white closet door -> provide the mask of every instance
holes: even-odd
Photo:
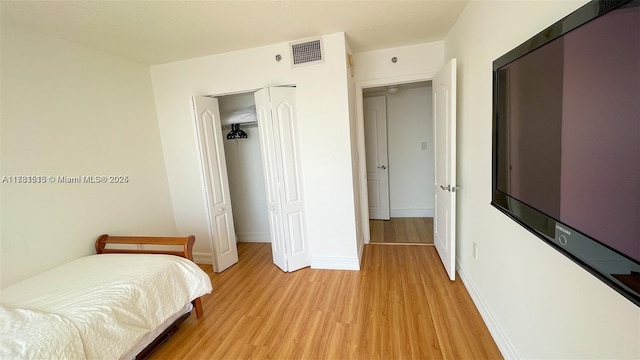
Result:
[[[193,104],[196,115],[196,125],[204,179],[208,214],[209,230],[212,246],[214,270],[219,273],[238,262],[238,257],[229,186],[225,156],[221,123],[217,99],[206,97],[193,97]]]
[[[283,230],[283,225],[280,207],[280,200],[278,174],[277,170],[278,166],[274,138],[274,128],[268,89],[264,89],[254,93],[257,114],[262,156],[263,166],[265,177],[266,193],[270,227],[272,255],[274,264],[284,271],[288,271],[287,262],[287,258]]]
[[[271,223],[273,262],[284,271],[291,272],[310,265],[309,254],[306,235],[306,222],[305,218],[298,143],[295,98],[295,88],[286,87],[278,88],[262,89],[255,94],[263,156],[263,164],[265,168],[265,177],[267,185],[267,198]]]
[[[275,131],[275,138],[278,158],[281,195],[281,209],[287,252],[288,271],[294,271],[310,265],[306,235],[306,227],[301,176],[301,168],[298,145],[295,100],[295,88],[289,87],[274,87],[269,88],[272,107],[272,113]]]

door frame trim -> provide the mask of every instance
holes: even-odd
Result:
[[[430,72],[375,79],[356,81],[355,85],[356,105],[356,129],[357,143],[358,165],[358,172],[360,207],[360,229],[363,238],[362,242],[358,241],[358,254],[361,261],[364,244],[369,244],[370,240],[368,201],[368,192],[366,174],[366,156],[364,126],[363,95],[363,89],[374,87],[401,84],[405,84],[431,80],[438,72]]]

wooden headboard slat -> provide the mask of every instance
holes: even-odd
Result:
[[[177,256],[184,257],[184,252],[180,251],[174,251],[152,250],[148,250],[126,249],[105,249],[100,253],[104,254],[111,253],[116,253],[139,254],[160,254],[173,255]]]
[[[108,243],[129,244],[151,244],[174,245],[183,245],[187,238],[185,237],[144,237],[122,236],[108,236]]]
[[[107,234],[102,234],[96,241],[95,246],[97,254],[110,253],[135,253],[158,254],[169,254],[183,257],[193,261],[192,249],[196,238],[192,235],[185,237],[161,237],[115,236],[111,236]],[[153,249],[106,249],[107,244],[149,245],[178,245],[183,247],[183,251],[167,250],[168,251]]]

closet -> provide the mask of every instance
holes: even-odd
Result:
[[[238,242],[271,242],[266,199],[263,164],[262,163],[259,134],[254,96],[252,92],[218,97],[222,128],[223,141],[234,223],[236,238]]]
[[[294,87],[272,87],[249,93],[221,96],[193,97],[193,104],[206,198],[206,204],[213,255],[214,271],[221,272],[238,261],[236,241],[270,241],[274,264],[287,273],[310,265],[306,233],[303,190],[300,167]]]

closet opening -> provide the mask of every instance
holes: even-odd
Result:
[[[418,82],[392,84],[362,89],[363,99],[364,132],[369,218],[370,243],[381,244],[422,244],[433,245],[434,189],[434,139],[433,126],[432,87],[431,80]]]
[[[271,242],[267,208],[266,191],[254,92],[247,92],[238,94],[217,96],[221,119],[224,149],[229,187],[235,233],[237,242],[250,242],[267,243]]]
[[[251,92],[221,95],[193,96],[193,107],[200,155],[214,271],[221,272],[238,262],[238,242],[253,242],[270,243],[274,264],[286,273],[310,266],[301,164],[298,140],[298,125],[295,86],[267,87]]]

